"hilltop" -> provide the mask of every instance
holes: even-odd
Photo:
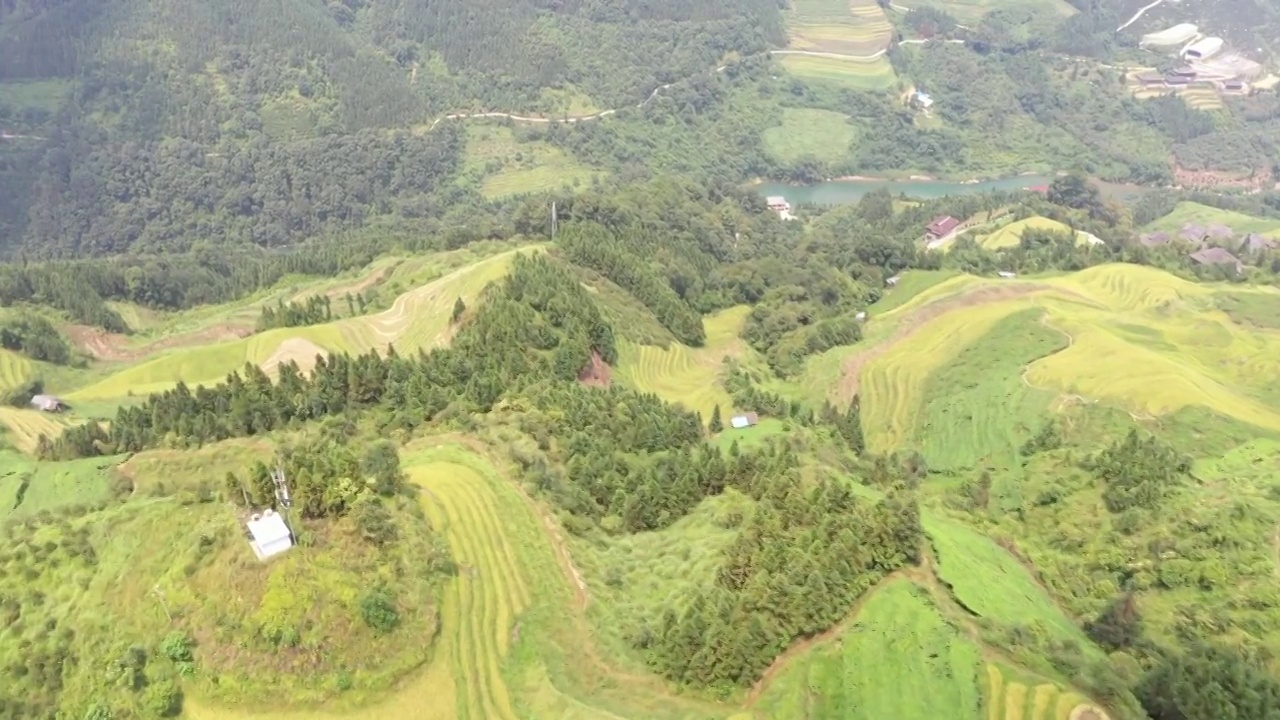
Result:
[[[1268,380],[1276,353],[1272,249],[1247,254],[1247,280],[1192,263],[1190,240],[1144,247],[1127,213],[1115,214],[1075,178],[1061,178],[1048,191],[902,204],[883,192],[801,223],[781,221],[755,198],[668,180],[566,202],[555,240],[539,233],[458,247],[394,236],[312,247],[300,254],[153,258],[4,267],[0,288],[40,290],[3,310],[0,331],[19,337],[0,357],[0,388],[12,401],[39,389],[71,405],[63,414],[5,408],[0,491],[5,548],[0,557],[0,661],[9,675],[0,697],[11,716],[167,717],[409,717],[429,706],[439,717],[820,718],[1143,717],[1200,642],[1214,645],[1209,674],[1274,652],[1280,619],[1268,606],[1280,512],[1267,471],[1280,455],[1280,407]],[[1256,204],[1229,210],[1182,200],[1145,227],[1213,219],[1254,232],[1275,220]],[[267,507],[287,513],[297,545],[263,563],[244,536],[247,520]],[[942,252],[927,251],[922,228],[941,214],[968,220],[970,232]],[[1017,243],[980,243],[1018,222]],[[277,495],[272,470],[288,478],[290,502]]]
[[[1172,54],[1136,45],[1175,4],[1157,6],[1121,32],[1123,5],[1036,0],[894,4],[725,0],[687,8],[677,3],[446,3],[424,10],[400,2],[268,3],[116,0],[106,4],[66,0],[16,3],[0,13],[0,245],[8,257],[74,257],[187,251],[203,246],[277,248],[351,232],[453,234],[479,240],[529,220],[528,195],[571,195],[674,174],[727,188],[762,177],[804,183],[840,176],[923,175],[968,179],[1080,170],[1111,182],[1157,186],[1271,188],[1277,138],[1274,59],[1252,46],[1251,35],[1203,22],[1203,31],[1224,34],[1230,43],[1215,63],[1235,53],[1251,62],[1247,87],[1225,87],[1229,75],[1210,68],[1186,83],[1165,80],[1180,64]]]

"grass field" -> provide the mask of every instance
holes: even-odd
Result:
[[[17,449],[30,453],[36,449],[39,437],[43,434],[52,439],[57,438],[65,428],[74,422],[65,415],[47,413],[32,409],[20,409],[0,406],[0,424],[4,425],[8,433],[7,438]]]
[[[785,108],[783,112],[783,123],[779,126],[770,128],[763,133],[763,140],[767,152],[776,159],[785,162],[794,162],[807,158],[826,160],[845,156],[855,135],[855,131],[845,115],[827,110]]]
[[[480,183],[481,190],[486,197],[493,198],[558,189],[565,186],[578,187],[589,185],[594,177],[602,177],[604,173],[583,166],[557,148],[543,142],[518,142],[512,129],[503,125],[473,124],[466,125],[467,139],[464,172]],[[561,101],[582,103],[582,99],[574,97]]]
[[[1188,201],[1178,203],[1171,213],[1147,225],[1144,229],[1148,231],[1163,231],[1177,234],[1185,225],[1196,225],[1205,226],[1217,224],[1229,227],[1238,235],[1244,235],[1250,233],[1259,233],[1280,239],[1280,220],[1255,217],[1232,211],[1215,208]]]
[[[934,513],[922,513],[922,523],[937,555],[939,578],[950,587],[957,600],[978,616],[991,618],[1007,626],[1020,625],[1035,628],[1055,639],[1076,641],[1087,653],[1100,654],[1071,619],[1065,616],[1049,595],[1016,558],[980,532]]]
[[[738,357],[754,352],[737,336],[750,311],[750,307],[738,306],[707,317],[704,321],[707,338],[704,347],[692,348],[675,342],[665,348],[622,341],[619,345],[619,358],[615,378],[641,391],[654,393],[667,400],[702,414],[704,421],[709,419],[715,405],[719,404],[726,422],[734,403],[718,380],[725,357]]]
[[[241,340],[176,350],[127,369],[65,396],[71,402],[120,398],[168,389],[181,380],[192,386],[215,383],[249,363],[257,364],[270,373],[285,361],[294,360],[307,369],[317,353],[328,352],[360,353],[394,344],[398,352],[409,353],[436,346],[449,341],[449,316],[455,300],[460,297],[470,305],[488,283],[504,276],[516,252],[537,252],[536,245],[520,251],[508,251],[464,267],[401,295],[389,309],[380,313],[307,327],[273,329]]]
[[[809,718],[813,720],[936,720],[977,720],[983,717],[983,662],[980,648],[948,623],[923,590],[906,580],[895,580],[874,591],[858,611],[857,619],[834,640],[822,644],[788,668],[775,682],[771,692],[757,707],[757,718]]]
[[[1040,322],[1043,314],[1039,308],[1028,308],[1002,318],[984,335],[968,346],[953,349],[954,357],[930,376],[923,390],[924,402],[914,428],[913,446],[920,448],[931,468],[948,469],[986,464],[1011,464],[1017,461],[1019,447],[1035,434],[1048,415],[1055,393],[1030,387],[1022,380],[1021,373],[1029,363],[1065,348],[1068,342],[1062,334]]]
[[[50,79],[37,81],[9,82],[0,83],[0,96],[6,105],[15,111],[29,109],[42,111],[51,115],[55,114],[67,98],[73,84],[67,80]]]
[[[888,60],[882,56],[871,60],[795,55],[783,55],[779,61],[786,71],[804,80],[826,83],[839,87],[860,90],[886,90],[896,85],[897,79]]]

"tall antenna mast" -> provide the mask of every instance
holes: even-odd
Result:
[[[551,205],[551,238],[554,240],[558,224],[558,220],[556,203],[553,201]]]

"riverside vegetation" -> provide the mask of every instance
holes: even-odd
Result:
[[[1178,249],[1131,246],[1132,218],[1171,206],[1162,196],[1120,211],[1077,177],[1064,177],[1043,197],[1019,194],[949,199],[902,207],[883,191],[802,225],[781,222],[752,195],[671,180],[564,199],[557,242],[547,244],[530,214],[524,244],[447,249],[424,240],[368,235],[258,260],[263,283],[217,253],[7,266],[9,287],[29,290],[15,328],[53,328],[56,338],[90,317],[122,322],[152,304],[160,328],[187,328],[189,340],[120,362],[59,366],[23,346],[5,353],[15,390],[37,380],[73,404],[67,424],[31,430],[24,409],[0,416],[14,438],[33,432],[30,455],[5,450],[3,590],[6,717],[230,717],[219,707],[317,704],[407,718],[429,691],[441,717],[556,717],[571,704],[590,717],[860,717],[868,710],[924,719],[945,705],[970,718],[997,711],[1050,719],[1089,704],[1113,717],[1218,717],[1277,691],[1268,663],[1280,621],[1270,603],[1276,513],[1266,469],[1276,458],[1280,413],[1256,375],[1213,362],[1221,354],[1260,368],[1270,359],[1271,256],[1256,255],[1249,285],[1191,267]],[[964,236],[944,253],[921,251],[918,229],[938,213],[970,218],[996,206],[1066,224],[1067,234],[1025,223],[1018,245],[990,248]],[[252,558],[238,523],[247,511],[276,504],[271,467],[289,476],[299,546],[264,564]],[[306,336],[313,354],[248,355],[246,341],[207,341],[199,327],[298,316],[257,333],[285,347]],[[112,277],[171,277],[159,267],[190,273],[183,297],[226,299],[227,315],[165,293],[132,295]],[[33,291],[69,270],[86,279],[78,302],[41,306]],[[1280,229],[1266,199],[1194,198],[1220,204]],[[1182,683],[1236,683],[1206,715],[1178,715],[1209,700]],[[383,317],[411,305],[431,315],[425,335]],[[331,299],[369,296],[367,312],[334,320]],[[901,698],[923,672],[939,689],[933,700]],[[756,411],[763,421],[749,430],[724,429],[728,416]],[[380,288],[420,277],[386,312]],[[187,381],[241,353],[222,380]],[[145,369],[151,392],[132,395],[127,381]],[[1014,268],[1034,279],[988,280],[994,268]],[[1076,229],[1104,238],[1104,245],[1078,244]],[[1102,355],[1125,359],[1103,368],[1085,359]]]

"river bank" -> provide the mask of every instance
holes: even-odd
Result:
[[[856,202],[870,192],[887,187],[894,196],[904,195],[909,198],[927,200],[946,196],[981,192],[1025,190],[1048,185],[1054,176],[1046,174],[1025,173],[1017,176],[994,179],[943,180],[923,175],[910,175],[901,178],[857,176],[842,177],[808,185],[799,185],[775,181],[756,180],[750,186],[758,193],[765,196],[783,195],[792,205],[810,204],[837,205]]]

